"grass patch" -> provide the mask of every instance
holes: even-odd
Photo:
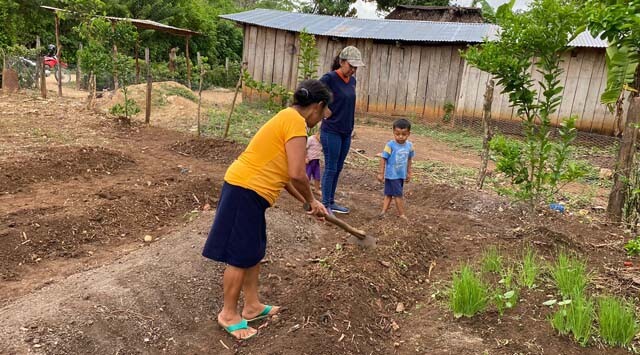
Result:
[[[551,268],[551,274],[562,296],[569,299],[573,299],[583,294],[588,282],[588,276],[586,270],[586,262],[577,258],[577,257],[567,255],[563,250],[558,255],[555,263]]]
[[[486,308],[488,301],[488,288],[470,267],[466,264],[461,270],[453,275],[453,282],[450,294],[450,307],[453,312],[455,317],[458,318],[463,316],[470,317],[482,311]]]
[[[192,91],[185,87],[177,86],[171,86],[163,85],[161,86],[163,90],[165,95],[170,96],[179,96],[187,99],[194,102],[198,102],[198,98]]]
[[[432,138],[439,141],[447,143],[456,148],[469,150],[480,151],[482,150],[482,135],[465,130],[459,129],[447,129],[440,127],[434,127],[412,122],[411,133]]]
[[[412,166],[414,174],[423,175],[430,179],[437,181],[435,182],[451,185],[464,185],[470,183],[475,183],[475,178],[477,174],[477,170],[475,169],[462,167],[435,161],[413,161]]]
[[[633,306],[613,297],[606,296],[599,299],[598,315],[599,333],[604,342],[611,346],[625,346],[629,344],[640,329],[636,321]]]
[[[560,307],[553,315],[550,320],[553,328],[563,335],[573,334],[575,340],[582,346],[586,346],[592,333],[592,327],[594,315],[593,303],[581,294],[571,300],[559,303]]]
[[[503,269],[502,257],[499,252],[495,246],[491,246],[484,250],[481,261],[481,267],[483,272],[488,273],[492,273],[501,274]]]
[[[541,269],[540,265],[538,263],[538,256],[535,252],[531,247],[526,247],[523,253],[522,261],[519,266],[519,281],[520,285],[524,286],[530,289],[536,287],[536,281],[540,273]]]
[[[270,111],[259,105],[247,103],[242,103],[237,105],[232,116],[228,137],[234,140],[244,144],[248,143],[261,126],[273,116],[276,112]],[[209,121],[204,130],[207,134],[219,137],[223,136],[229,112],[220,110],[211,110],[209,113]]]

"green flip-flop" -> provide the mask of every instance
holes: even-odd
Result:
[[[247,322],[251,322],[266,318],[267,317],[271,314],[269,314],[273,308],[273,306],[269,305],[265,305],[265,307],[262,312],[255,317],[250,319],[247,319]]]
[[[239,340],[246,340],[251,338],[257,334],[257,332],[245,338],[239,338],[235,336],[232,332],[239,330],[248,329],[249,329],[248,322],[244,317],[241,321],[235,324],[227,326],[223,326],[223,325],[219,323],[219,324],[222,328],[236,339]]]

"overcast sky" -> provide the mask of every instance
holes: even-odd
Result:
[[[376,14],[376,3],[373,1],[369,1],[357,0],[354,6],[357,10],[358,13],[357,18],[381,18],[385,16]],[[521,9],[526,8],[526,4],[530,1],[526,0],[516,0],[514,8],[517,9]],[[495,8],[507,2],[509,0],[488,0],[491,6]],[[460,6],[469,6],[473,0],[455,0],[451,2]]]

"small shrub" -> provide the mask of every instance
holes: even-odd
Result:
[[[524,250],[522,262],[520,265],[520,269],[519,280],[521,285],[526,287],[530,289],[535,287],[535,283],[537,278],[540,273],[540,266],[537,261],[538,257],[534,250],[528,247]]]
[[[457,273],[453,274],[453,285],[450,294],[450,306],[456,318],[463,316],[470,317],[484,310],[488,301],[488,288],[467,264]]]
[[[572,299],[579,295],[583,294],[588,282],[588,276],[586,270],[586,263],[576,257],[569,257],[565,252],[560,252],[557,257],[556,263],[552,266],[551,273],[556,285],[563,297]]]
[[[127,99],[123,104],[118,103],[111,107],[110,112],[112,115],[129,120],[133,116],[140,112],[141,110],[135,100],[131,99]]]
[[[444,123],[448,123],[451,121],[455,107],[454,103],[447,101],[443,106],[444,115],[443,117],[443,121]]]
[[[486,273],[490,272],[498,274],[501,274],[503,269],[502,261],[502,257],[499,252],[495,246],[491,246],[485,249],[483,254],[481,264],[482,262],[482,271]]]
[[[640,254],[640,236],[639,236],[634,239],[632,239],[625,244],[624,248],[628,255],[630,256],[634,256]]]
[[[551,324],[560,334],[565,335],[572,333],[576,341],[582,346],[586,346],[591,335],[594,312],[593,307],[593,303],[583,295],[577,295],[574,299],[565,301],[558,303],[561,307],[554,314],[551,319]]]
[[[633,307],[629,304],[623,304],[623,302],[613,297],[603,297],[599,299],[598,317],[599,331],[600,335],[606,344],[613,346],[625,346],[629,344],[637,332],[640,330],[636,321]]]
[[[496,287],[493,299],[496,307],[500,315],[503,315],[505,309],[510,309],[514,307],[519,299],[519,291],[514,281],[515,275],[514,267],[508,267],[501,272],[502,277],[498,282],[500,286]]]

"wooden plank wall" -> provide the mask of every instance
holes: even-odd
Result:
[[[484,92],[488,74],[470,66],[459,56],[459,50],[464,49],[464,45],[418,44],[404,44],[380,43],[365,39],[349,39],[315,36],[319,53],[319,63],[316,73],[318,77],[330,70],[334,58],[347,45],[357,46],[362,52],[366,67],[359,68],[356,77],[358,81],[356,110],[361,113],[365,112],[393,116],[404,116],[431,121],[440,121],[444,115],[443,107],[448,101],[456,106],[455,117],[481,119]],[[609,134],[613,133],[613,116],[598,100],[606,85],[606,67],[603,49],[579,48],[563,57],[561,83],[564,87],[563,98],[557,113],[552,116],[553,123],[557,125],[561,117],[578,116],[577,126],[580,130],[594,133]],[[255,80],[280,84],[293,91],[297,85],[299,44],[298,33],[245,25],[243,60],[248,63],[247,68]],[[503,88],[496,86],[492,109],[492,118],[501,120],[520,121],[506,95],[499,94]],[[250,101],[258,97],[256,93],[244,87],[243,96]],[[540,76],[532,67],[532,77],[539,80]]]
[[[562,66],[564,71],[560,78],[561,84],[564,88],[562,94],[563,98],[558,110],[551,118],[554,125],[560,124],[561,119],[573,115],[577,115],[578,119],[576,123],[577,128],[582,131],[603,134],[613,134],[614,117],[604,105],[600,104],[600,96],[606,86],[606,66],[604,49],[594,48],[577,48],[571,53],[564,54]],[[456,117],[472,118],[481,119],[484,89],[488,74],[465,64],[464,71],[456,106]],[[492,109],[492,118],[501,120],[520,121],[515,111],[510,105],[507,95],[499,94],[503,88],[496,85]],[[532,77],[536,80],[541,79],[541,75],[532,69]],[[625,113],[627,104],[629,103],[625,101]],[[536,89],[540,92],[539,88],[536,84]]]

